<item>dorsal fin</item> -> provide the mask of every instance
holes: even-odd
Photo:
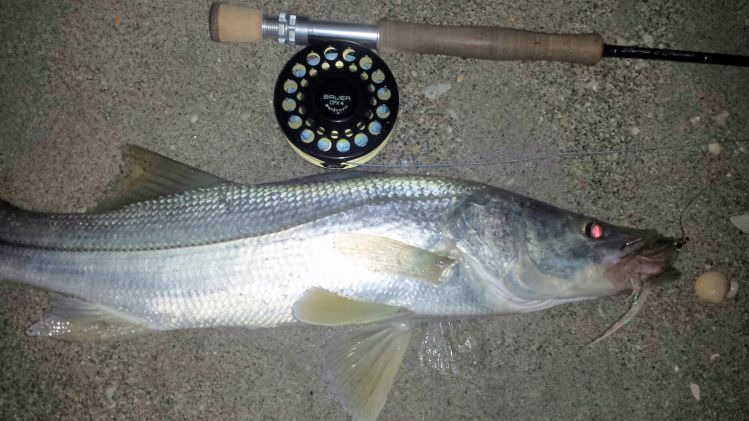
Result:
[[[230,182],[226,180],[135,145],[126,145],[123,149],[122,156],[123,160],[120,175],[112,182],[108,191],[92,211],[97,212],[102,212],[119,208],[132,203],[202,187],[207,187]]]

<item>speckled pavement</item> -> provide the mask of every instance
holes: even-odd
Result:
[[[392,169],[388,171],[442,174],[486,182],[619,224],[654,228],[677,236],[679,212],[701,187],[710,186],[683,218],[691,240],[678,259],[681,280],[657,288],[639,317],[614,336],[591,348],[582,348],[626,309],[622,296],[569,305],[537,313],[468,321],[465,328],[476,339],[475,353],[459,355],[460,374],[443,375],[419,366],[416,343],[409,351],[380,419],[385,420],[519,420],[746,419],[749,406],[749,237],[731,225],[728,217],[749,212],[749,144],[724,144],[721,154],[711,156],[702,145],[653,152],[565,158],[504,165]],[[253,45],[222,45],[208,39],[208,1],[73,2],[4,0],[0,22],[0,197],[36,210],[81,211],[93,204],[118,169],[120,145],[132,142],[233,180],[250,184],[322,172],[291,153],[276,124],[271,105],[274,78],[295,49],[267,42]],[[372,164],[410,164],[503,159],[566,151],[656,147],[749,138],[749,68],[605,59],[595,67],[553,63],[501,63],[449,57],[383,54],[400,85],[402,108],[394,139]],[[303,327],[252,331],[240,328],[174,332],[109,343],[79,344],[25,337],[24,330],[45,313],[48,294],[0,281],[0,419],[170,419],[343,420],[347,416],[324,389],[319,351],[329,329]],[[421,1],[345,1],[245,2],[274,13],[285,9],[320,19],[371,22],[384,18],[441,24],[498,25],[559,32],[600,32],[608,42],[749,54],[749,3],[734,1]],[[736,299],[716,305],[696,301],[692,280],[707,269],[722,270],[741,285]],[[450,83],[450,89],[432,100],[424,95],[428,86]],[[700,399],[694,397],[689,384],[699,385]]]

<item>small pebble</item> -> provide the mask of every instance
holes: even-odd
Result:
[[[117,390],[118,389],[118,385],[119,384],[115,383],[105,389],[105,396],[107,400],[112,401],[114,396],[114,394]]]
[[[649,67],[649,63],[645,60],[636,60],[635,63],[635,69],[637,70],[641,70]]]
[[[586,87],[587,88],[592,90],[595,92],[597,92],[598,91],[600,86],[598,82],[594,79],[593,79],[585,85]]]
[[[696,124],[700,122],[701,121],[701,117],[699,116],[697,116],[690,118],[690,120],[689,120],[691,124]]]
[[[730,285],[728,293],[726,294],[726,298],[732,299],[733,298],[737,295],[738,289],[739,286],[738,281],[734,280],[730,282]]]
[[[736,227],[744,233],[749,235],[749,213],[747,214],[739,215],[730,217],[730,222]]]
[[[424,94],[427,99],[433,100],[445,94],[451,89],[452,85],[449,83],[440,83],[436,84],[430,85],[424,90]]]
[[[727,111],[726,112],[725,110],[720,113],[716,115],[711,117],[714,122],[719,126],[725,126],[730,115]]]
[[[636,136],[637,135],[640,133],[640,129],[636,127],[633,127],[631,130],[631,134]]]
[[[720,303],[726,298],[731,298],[736,295],[738,287],[738,282],[734,281],[730,282],[723,273],[715,271],[705,273],[698,277],[695,283],[695,292],[699,299],[707,302],[716,303]]]
[[[695,399],[695,400],[700,401],[700,386],[694,383],[690,383],[690,388],[692,395]]]
[[[191,124],[192,123],[196,123],[198,120],[198,115],[192,115],[190,119]]]
[[[722,146],[718,143],[714,142],[708,144],[708,150],[710,154],[715,155],[719,155],[722,150]]]

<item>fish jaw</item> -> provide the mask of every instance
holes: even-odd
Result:
[[[670,238],[662,237],[652,233],[650,238],[641,240],[633,250],[622,249],[621,253],[610,253],[599,262],[591,262],[580,266],[571,274],[560,276],[542,271],[526,253],[521,253],[511,277],[509,278],[516,296],[531,299],[544,299],[581,300],[613,295],[623,292],[640,292],[647,281],[659,279],[670,269],[676,254],[675,241]]]
[[[646,281],[657,278],[669,270],[676,257],[676,241],[670,238],[655,236],[646,241],[642,241],[638,248],[622,256],[613,264],[606,269],[603,275],[618,291],[639,291]]]

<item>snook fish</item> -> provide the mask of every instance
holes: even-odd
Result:
[[[99,208],[85,214],[45,214],[26,211],[0,201],[0,278],[53,291],[51,314],[28,329],[29,335],[76,340],[112,339],[157,331],[221,326],[270,327],[299,323],[324,326],[363,325],[359,330],[330,341],[324,356],[336,396],[355,419],[375,419],[380,412],[409,343],[412,327],[420,321],[535,311],[562,304],[630,291],[638,292],[671,265],[675,242],[652,231],[619,227],[483,184],[438,177],[341,173],[322,179],[313,177],[283,183],[249,186],[232,183],[136,147],[127,147],[123,175]]]

